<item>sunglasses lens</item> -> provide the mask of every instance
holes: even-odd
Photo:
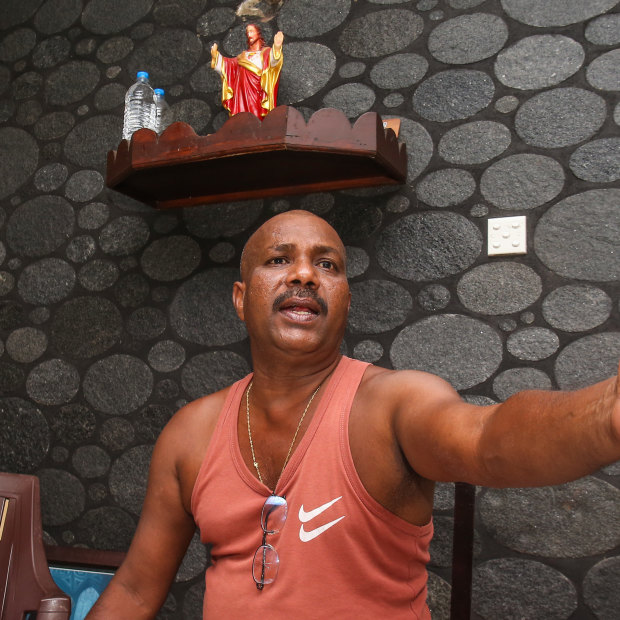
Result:
[[[261,525],[264,531],[265,532],[271,534],[279,532],[286,521],[288,509],[286,499],[276,495],[271,495],[265,502],[261,515]]]
[[[255,554],[253,564],[253,575],[254,581],[258,584],[270,584],[274,582],[278,573],[279,559],[277,552],[270,544],[264,544],[259,547]]]

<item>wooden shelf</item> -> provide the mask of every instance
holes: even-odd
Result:
[[[398,142],[395,131],[374,112],[365,113],[352,125],[340,110],[329,108],[318,110],[306,123],[300,112],[289,106],[278,106],[261,121],[250,113],[242,113],[229,118],[221,129],[213,134],[198,136],[189,125],[179,122],[172,124],[158,137],[152,130],[142,129],[133,135],[131,141],[122,140],[117,150],[108,152],[106,185],[111,188],[158,208],[167,208],[313,192],[402,183],[406,180],[407,161],[405,145]]]

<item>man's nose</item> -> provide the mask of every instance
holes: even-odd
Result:
[[[290,272],[289,273],[289,284],[296,286],[301,286],[309,288],[316,288],[318,284],[315,267],[312,261],[303,259],[292,263]]]

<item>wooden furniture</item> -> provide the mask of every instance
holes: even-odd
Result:
[[[22,620],[27,613],[36,612],[36,620],[68,620],[71,612],[71,599],[57,587],[50,574],[43,546],[40,507],[39,479],[34,476],[16,474],[0,473],[0,620]]]
[[[122,140],[117,150],[108,152],[106,183],[109,187],[158,208],[180,207],[217,202],[260,198],[293,194],[402,183],[406,180],[407,161],[405,145],[398,142],[394,129],[399,127],[398,119],[384,122],[374,111],[362,115],[353,126],[341,111],[330,108],[318,110],[306,123],[300,112],[290,106],[278,106],[261,121],[250,113],[240,113],[228,119],[221,129],[212,135],[198,136],[188,124],[178,122],[171,125],[159,136],[145,128],[135,133],[130,141]]]

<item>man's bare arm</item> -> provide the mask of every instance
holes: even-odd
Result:
[[[179,478],[177,471],[176,458],[182,448],[179,425],[174,418],[156,443],[151,462],[147,492],[139,524],[125,561],[87,617],[90,620],[145,620],[154,618],[164,601],[170,586],[195,530],[194,520],[184,508],[181,496]]]
[[[501,404],[481,408],[463,402],[455,391],[441,379],[423,375],[414,377],[415,387],[407,389],[406,383],[398,392],[398,403],[394,420],[396,437],[410,464],[423,477],[438,481],[465,481],[486,486],[503,487],[520,487],[559,484],[589,474],[603,466],[620,459],[620,388],[617,376],[578,391],[525,391],[514,395]]]

